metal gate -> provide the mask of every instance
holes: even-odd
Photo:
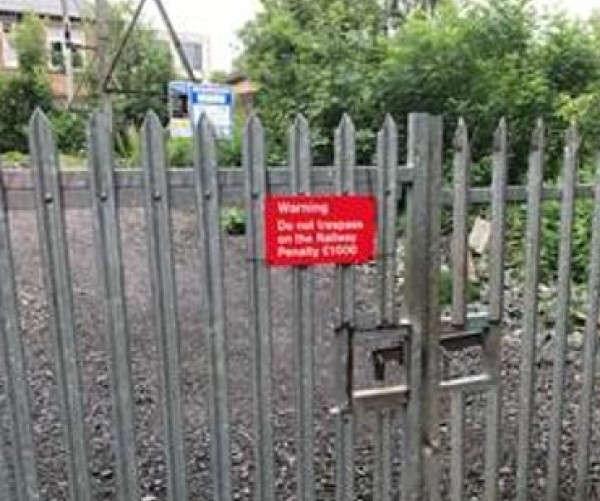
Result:
[[[95,114],[90,120],[88,171],[61,171],[49,120],[37,111],[30,124],[31,170],[2,171],[0,197],[0,287],[3,395],[7,429],[0,442],[0,499],[24,501],[58,499],[51,485],[58,481],[36,462],[36,417],[31,414],[26,334],[19,326],[26,307],[19,298],[9,226],[26,211],[35,210],[49,331],[53,340],[54,377],[58,391],[66,486],[61,497],[75,501],[99,498],[90,474],[91,455],[78,340],[66,215],[70,211],[91,209],[98,289],[106,341],[112,417],[111,466],[116,486],[102,500],[170,499],[343,500],[530,499],[598,499],[599,441],[592,422],[598,419],[596,369],[600,283],[600,185],[577,185],[579,139],[574,128],[568,132],[561,187],[543,187],[544,127],[540,122],[533,133],[528,187],[507,186],[508,153],[506,124],[501,121],[493,141],[491,188],[469,187],[469,141],[465,123],[458,124],[453,153],[453,186],[444,186],[442,175],[444,158],[442,118],[413,113],[407,120],[407,165],[400,165],[396,122],[388,117],[377,137],[377,166],[356,167],[354,125],[346,116],[335,133],[335,167],[312,167],[309,125],[300,116],[290,130],[288,167],[267,168],[264,132],[257,116],[249,119],[244,133],[244,168],[217,168],[214,134],[204,118],[195,133],[194,168],[167,170],[164,131],[157,117],[150,112],[142,129],[142,170],[115,170],[110,129],[103,115]],[[378,236],[372,316],[357,310],[357,275],[372,268],[335,267],[332,323],[322,333],[331,341],[329,377],[336,379],[328,411],[335,423],[332,489],[317,487],[324,472],[315,468],[316,430],[315,389],[321,382],[315,371],[317,316],[315,300],[316,270],[302,266],[283,272],[289,280],[291,357],[287,364],[293,364],[294,436],[290,450],[295,492],[280,492],[281,465],[274,453],[276,413],[273,364],[273,295],[285,293],[271,288],[273,272],[265,263],[263,198],[267,193],[373,193],[378,199]],[[141,206],[145,214],[153,328],[158,354],[160,401],[166,488],[148,494],[139,467],[132,355],[120,227],[122,212]],[[197,445],[186,440],[183,407],[188,396],[181,384],[182,324],[173,253],[172,210],[194,210],[196,219],[204,342],[209,379],[207,400],[211,490],[204,492],[187,481]],[[570,395],[563,394],[569,360],[571,239],[576,195],[589,199],[596,193],[589,275],[589,297],[577,391],[576,467],[564,474],[563,418]],[[536,404],[538,309],[542,201],[561,200],[561,237],[552,364],[552,398]],[[515,361],[502,356],[505,312],[505,225],[507,204],[527,201],[519,387],[514,396],[503,389],[503,367]],[[252,395],[251,474],[242,482],[233,482],[231,405],[229,371],[232,365],[227,322],[244,315],[251,352]],[[229,310],[220,209],[233,204],[246,207],[247,312]],[[484,312],[473,313],[468,307],[468,235],[470,206],[489,204],[491,228]],[[477,353],[468,373],[448,377],[447,360],[467,349]],[[446,316],[440,303],[440,268],[446,259],[452,275],[451,309]],[[452,208],[451,253],[443,253],[442,220],[446,208]],[[536,406],[551,404],[547,425],[536,424]],[[398,253],[398,232],[405,206],[404,255]],[[468,457],[482,456],[477,479],[469,471]],[[544,452],[543,466],[532,471],[532,450]],[[357,373],[372,373],[370,387],[359,387]],[[531,429],[539,425],[547,438],[536,444]],[[370,448],[357,450],[357,440],[367,438]],[[484,395],[479,404],[468,404],[471,395]],[[466,406],[480,409],[467,418]],[[365,475],[367,488],[356,484]],[[397,275],[399,261],[406,272]]]

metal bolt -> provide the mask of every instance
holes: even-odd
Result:
[[[103,202],[108,200],[108,193],[105,191],[101,191],[101,192],[99,196],[100,200],[103,201]]]
[[[153,194],[153,200],[156,201],[160,201],[162,197],[161,193],[159,191],[155,191]]]
[[[53,202],[53,195],[51,193],[47,193],[44,195],[44,199],[45,203],[49,204]]]

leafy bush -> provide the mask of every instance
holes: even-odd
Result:
[[[560,202],[554,201],[543,202],[542,213],[540,251],[540,281],[547,284],[555,282],[558,275],[558,265],[561,234],[560,225],[561,211]],[[590,244],[594,209],[592,200],[577,200],[575,208],[573,235],[572,264],[572,280],[579,285],[586,282],[589,267]],[[506,249],[509,266],[523,270],[525,265],[525,254],[524,247],[526,240],[525,236],[527,221],[526,208],[521,205],[508,207],[507,216],[507,228]]]
[[[13,36],[13,40],[18,59],[20,71],[30,73],[45,67],[47,54],[46,49],[46,35],[44,23],[39,16],[32,13],[28,13],[23,18],[16,28]]]
[[[0,76],[0,153],[13,150],[24,152],[28,150],[28,143],[26,129],[34,110],[38,107],[48,113],[52,107],[52,96],[50,86],[46,77],[41,71],[36,71],[24,73],[6,74]]]
[[[246,212],[242,209],[234,207],[222,210],[222,226],[225,232],[231,235],[241,235],[245,234],[246,228]]]
[[[193,163],[193,147],[192,140],[188,138],[170,138],[168,144],[168,151],[169,165],[172,167],[191,167]]]
[[[79,154],[86,149],[86,129],[87,125],[85,116],[83,114],[70,111],[54,111],[51,116],[51,119],[56,137],[57,147],[61,153],[75,154]]]
[[[20,151],[8,151],[2,155],[2,160],[1,165],[4,167],[22,167],[28,165],[28,156]]]
[[[440,303],[443,306],[447,306],[452,304],[453,286],[453,280],[452,271],[446,266],[442,266],[440,272],[440,287],[439,291]],[[467,281],[466,289],[467,301],[472,302],[480,300],[480,290],[479,285],[471,281]]]
[[[525,178],[531,134],[536,118],[543,117],[548,127],[548,179],[556,179],[560,165],[562,132],[572,118],[578,120],[584,131],[595,140],[600,137],[600,59],[597,52],[600,39],[600,17],[591,24],[557,15],[542,16],[536,13],[533,0],[484,0],[476,2],[438,1],[435,15],[429,16],[417,8],[401,18],[394,35],[382,28],[381,20],[386,18],[385,3],[369,0],[348,3],[341,0],[296,0],[287,2],[267,2],[261,14],[247,25],[242,34],[244,50],[238,64],[258,86],[255,105],[264,118],[270,140],[270,161],[282,161],[286,156],[288,126],[296,113],[302,112],[310,122],[315,163],[330,162],[332,155],[332,135],[343,112],[352,113],[357,129],[357,162],[372,162],[375,144],[374,132],[380,125],[385,113],[390,113],[399,121],[400,147],[404,151],[406,114],[418,111],[444,115],[446,146],[450,147],[458,116],[464,116],[470,128],[473,159],[478,164],[487,162],[494,131],[500,118],[506,117],[510,133],[510,183],[519,183]]]

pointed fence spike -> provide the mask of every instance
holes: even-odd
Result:
[[[395,121],[389,112],[385,117],[382,125],[379,132],[384,134],[386,133],[390,135],[393,135],[397,133],[397,126]]]
[[[305,116],[303,114],[299,113],[296,117],[294,122],[294,126],[297,128],[301,128],[308,129],[309,127],[309,123]]]
[[[460,116],[455,132],[453,140],[454,149],[457,151],[461,151],[465,150],[468,146],[468,129],[465,120]]]
[[[356,132],[355,131],[355,126],[353,121],[351,117],[348,113],[344,113],[341,119],[338,127],[340,131],[344,134],[348,134]]]
[[[31,117],[30,122],[31,127],[43,125],[50,125],[50,121],[45,113],[40,107],[36,107]]]
[[[310,191],[311,177],[311,156],[310,131],[308,122],[303,115],[299,114],[289,129],[289,153],[291,173],[291,187],[293,193],[307,193]]]
[[[500,120],[498,125],[494,133],[494,143],[493,147],[494,151],[499,152],[505,151],[506,147],[507,137],[507,124],[506,120],[503,116]]]
[[[262,133],[264,128],[261,120],[257,113],[253,111],[246,120],[244,130],[247,135],[251,130],[255,133]]]
[[[576,152],[579,149],[581,141],[581,137],[580,137],[577,125],[573,120],[570,125],[565,134],[565,140],[566,146],[572,149]]]
[[[539,118],[536,122],[536,126],[532,134],[531,139],[531,150],[535,151],[543,149],[544,143],[544,138],[545,128],[543,119]]]
[[[146,113],[142,126],[143,130],[144,129],[151,127],[158,127],[162,129],[163,127],[159,117],[158,116],[154,110],[150,110]]]

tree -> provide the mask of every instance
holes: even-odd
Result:
[[[29,13],[24,16],[21,22],[17,26],[13,35],[15,48],[18,58],[19,67],[20,71],[30,73],[41,68],[45,67],[47,59],[45,27],[41,19],[36,15]]]
[[[14,40],[19,63],[19,70],[15,73],[5,73],[0,76],[0,152],[12,150],[24,152],[28,149],[25,129],[34,110],[39,107],[48,112],[52,109],[52,92],[45,71],[46,60],[45,41],[45,29],[40,19],[29,13],[17,27],[14,34]]]
[[[147,111],[153,109],[165,122],[168,115],[168,82],[174,78],[174,73],[170,48],[168,43],[158,38],[155,31],[142,20],[137,24],[125,46],[114,72],[110,85],[114,88],[113,103],[115,130],[120,139],[126,140],[128,127],[140,127]],[[115,54],[133,15],[134,6],[129,0],[118,3],[111,3],[109,25],[110,53]],[[98,78],[96,66],[91,64],[87,69],[87,88],[92,89],[98,88]]]
[[[245,49],[238,64],[260,88],[255,102],[270,133],[270,147],[282,157],[285,153],[286,128],[296,112],[303,112],[311,122],[318,161],[329,162],[331,158],[331,134],[343,111],[351,112],[358,128],[360,161],[371,161],[374,145],[373,134],[386,112],[395,116],[403,134],[406,114],[421,111],[444,115],[446,145],[450,147],[458,116],[464,116],[471,128],[475,182],[489,182],[489,158],[493,133],[500,117],[507,117],[511,136],[510,182],[521,181],[525,174],[531,132],[537,117],[545,118],[550,138],[547,176],[555,179],[560,165],[562,132],[571,119],[577,120],[590,135],[600,126],[600,112],[595,111],[600,83],[600,60],[598,56],[599,22],[585,23],[558,15],[538,16],[532,0],[439,1],[432,16],[416,2],[403,2],[410,10],[391,34],[380,21],[388,15],[384,2],[365,0],[348,1],[338,0],[264,0],[264,11],[241,32]]]
[[[358,125],[364,135],[372,139],[373,117],[378,113],[372,108],[375,84],[385,52],[386,38],[382,29],[383,11],[378,0],[364,0],[357,2],[342,0],[263,0],[263,11],[242,30],[241,36],[245,49],[237,65],[258,86],[255,102],[264,118],[269,131],[270,150],[274,161],[282,161],[286,150],[286,133],[288,125],[297,113],[303,113],[311,123],[314,148],[314,160],[318,163],[330,163],[332,158],[332,133],[344,112],[349,112],[359,121]],[[365,141],[360,141],[362,157],[371,155],[371,150],[361,148]]]

